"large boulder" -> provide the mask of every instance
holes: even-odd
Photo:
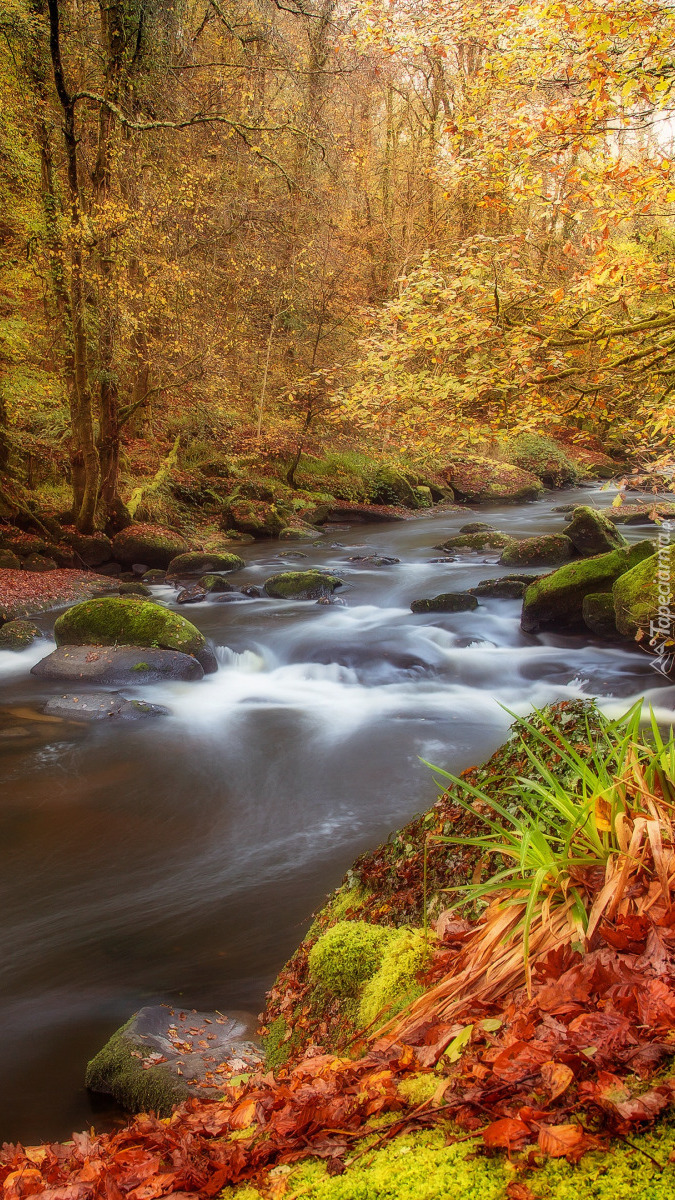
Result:
[[[72,721],[89,722],[113,719],[127,721],[137,721],[148,717],[170,715],[170,710],[164,706],[151,704],[143,700],[132,700],[117,694],[106,692],[84,692],[76,694],[68,694],[50,698],[43,710],[46,715]]]
[[[602,511],[586,506],[580,506],[574,509],[571,522],[563,531],[564,536],[570,539],[577,551],[584,556],[598,555],[627,545],[626,540],[613,523]]]
[[[112,542],[104,533],[99,532],[89,535],[82,534],[75,530],[64,530],[62,534],[62,541],[71,547],[80,562],[86,567],[96,567],[109,561],[112,557]]]
[[[338,577],[315,570],[293,572],[281,572],[267,579],[264,585],[264,589],[267,595],[277,599],[314,600],[330,596],[343,583]]]
[[[544,492],[543,483],[532,473],[507,463],[473,455],[461,455],[450,461],[444,469],[444,475],[456,498],[464,502],[475,503],[517,502],[536,499]]]
[[[19,570],[21,566],[21,561],[13,551],[8,549],[0,549],[0,569],[5,570]]]
[[[255,1035],[256,1019],[242,1012],[227,1016],[217,1012],[177,1011],[166,1004],[142,1008],[114,1034],[87,1066],[85,1083],[90,1090],[112,1095],[122,1107],[131,1112],[154,1112],[160,1116],[168,1116],[174,1106],[191,1095],[217,1100],[231,1077],[254,1071],[261,1066],[263,1057]]]
[[[510,463],[536,476],[549,488],[568,487],[577,481],[581,473],[567,453],[559,444],[550,438],[531,433],[523,433],[514,439],[507,448],[506,455]]]
[[[192,655],[173,650],[117,645],[106,646],[96,645],[60,646],[31,668],[31,674],[43,679],[85,682],[102,685],[119,685],[146,684],[168,680],[200,680],[204,674],[202,666]]]
[[[610,637],[617,638],[618,634],[614,606],[613,594],[609,592],[588,594],[584,599],[582,609],[583,621],[590,631],[600,637]]]
[[[173,559],[189,549],[185,539],[174,530],[151,524],[132,524],[117,533],[112,542],[112,552],[114,559],[126,566],[130,566],[136,563],[143,563],[147,567],[166,568]]]
[[[444,593],[432,598],[419,599],[412,602],[410,606],[412,612],[417,614],[432,612],[461,612],[475,610],[478,606],[478,601],[475,595],[468,593]]]
[[[572,627],[583,624],[583,601],[586,596],[594,593],[609,592],[617,579],[653,553],[653,544],[645,540],[630,547],[618,549],[594,558],[574,561],[562,567],[553,573],[542,577],[532,584],[525,593],[521,625],[525,632],[534,632],[545,626]]]
[[[400,505],[408,508],[415,509],[421,505],[414,489],[402,473],[390,466],[380,466],[375,473],[371,488],[371,499],[374,503],[388,505]]]
[[[34,623],[21,619],[16,619],[6,623],[0,627],[0,650],[20,651],[28,647],[36,640],[45,636]]]
[[[500,559],[500,564],[508,566],[555,566],[563,564],[575,556],[575,548],[569,538],[564,535],[551,534],[538,536],[515,541],[506,547]]]
[[[189,552],[176,557],[169,563],[166,575],[167,580],[189,576],[198,576],[208,573],[225,573],[242,569],[245,565],[244,560],[236,554],[227,552]]]
[[[664,546],[655,554],[643,559],[614,583],[613,596],[617,628],[622,635],[635,638],[640,632],[652,637],[661,635],[671,639],[675,636],[675,544]]]
[[[667,502],[656,502],[652,504],[623,504],[618,507],[609,509],[606,514],[614,524],[657,524],[664,520],[675,520],[675,504]]]
[[[227,503],[223,513],[224,528],[237,530],[254,538],[277,537],[283,528],[288,526],[292,518],[292,511],[284,505],[239,497]]]
[[[54,629],[57,646],[106,645],[135,646],[173,650],[194,656],[207,672],[217,670],[217,664],[203,634],[185,618],[156,604],[133,598],[112,597],[89,600],[71,607],[57,619]]]

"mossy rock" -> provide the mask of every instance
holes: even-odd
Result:
[[[239,570],[245,567],[245,561],[236,554],[228,552],[220,553],[190,552],[176,556],[168,565],[166,579],[173,579],[185,576],[199,575],[214,573],[222,574]]]
[[[7,570],[18,570],[21,566],[21,562],[17,555],[10,550],[2,549],[0,552],[0,569]]]
[[[214,593],[220,593],[231,592],[237,590],[233,585],[224,579],[221,575],[214,573],[209,573],[199,577],[198,584],[207,594]]]
[[[517,502],[537,499],[545,489],[540,479],[531,472],[510,464],[479,456],[459,455],[444,467],[444,474],[457,499],[471,503]]]
[[[469,590],[472,595],[504,599],[517,599],[522,598],[527,588],[537,580],[535,576],[527,575],[510,574],[502,577],[484,580],[480,581],[477,585]]]
[[[339,921],[318,939],[309,956],[309,971],[312,978],[334,996],[343,999],[356,997],[362,988],[378,971],[387,945],[395,934],[391,928],[362,921]]]
[[[62,534],[62,541],[72,548],[80,563],[88,567],[95,567],[106,563],[113,557],[111,540],[103,533],[99,532],[89,535],[82,534],[75,530],[64,530]]]
[[[135,1016],[111,1036],[106,1044],[88,1064],[85,1076],[85,1086],[92,1091],[112,1095],[122,1107],[131,1112],[154,1112],[160,1117],[170,1116],[173,1107],[189,1096],[188,1086],[160,1064],[144,1070],[143,1059],[148,1053],[148,1047],[129,1032],[135,1021]]]
[[[376,471],[371,486],[370,499],[373,503],[405,507],[415,509],[419,508],[419,502],[414,489],[402,473],[394,468],[387,466],[380,466]]]
[[[617,529],[614,523],[601,511],[588,506],[580,506],[574,509],[571,522],[563,532],[581,555],[588,556],[598,555],[628,545],[627,541]]]
[[[153,568],[145,572],[141,577],[141,582],[146,585],[160,585],[164,583],[166,579],[166,571],[157,568]]]
[[[569,538],[564,535],[551,534],[532,537],[519,540],[506,547],[500,559],[500,564],[507,566],[555,566],[563,564],[575,556],[575,548]]]
[[[506,550],[514,544],[516,540],[510,536],[501,532],[493,530],[486,530],[480,532],[457,534],[435,548],[441,550],[465,549],[479,553],[487,551]]]
[[[364,1028],[377,1022],[381,1024],[418,998],[424,991],[417,978],[430,958],[429,942],[421,929],[401,929],[395,931],[386,943],[378,969],[361,990],[358,1013],[359,1022]]]
[[[53,558],[40,554],[31,554],[23,560],[21,566],[26,571],[40,573],[52,571],[57,569],[57,563]]]
[[[289,525],[280,530],[279,539],[283,541],[314,541],[317,537],[317,531],[309,526],[303,525]]]
[[[277,537],[283,528],[289,525],[293,514],[290,507],[244,498],[236,498],[226,504],[223,515],[225,526],[257,538]]]
[[[618,633],[615,614],[613,594],[609,592],[603,593],[594,593],[584,597],[582,609],[583,621],[590,631],[601,637],[617,637]]]
[[[413,489],[417,502],[419,508],[431,508],[433,505],[433,495],[431,489],[425,485],[417,485]]]
[[[623,636],[635,638],[639,632],[653,637],[660,634],[668,638],[675,637],[675,543],[663,548],[640,561],[618,579],[613,587],[613,599],[617,628]],[[654,549],[650,542],[639,545],[650,545]]]
[[[664,520],[670,521],[675,520],[675,504],[664,502],[656,502],[652,504],[625,504],[607,511],[607,515],[614,524],[657,524]]]
[[[581,473],[566,451],[551,438],[531,433],[524,433],[515,438],[506,451],[506,457],[510,463],[536,476],[546,487],[555,488],[569,486],[577,482]]]
[[[174,650],[193,655],[207,671],[217,669],[211,664],[212,654],[202,633],[186,619],[156,604],[133,598],[112,597],[88,600],[71,607],[56,620],[54,631],[57,646],[90,644],[153,647]]]
[[[438,594],[436,597],[416,600],[411,603],[410,608],[413,613],[446,612],[458,612],[471,611],[478,608],[478,601],[475,595],[468,592]]]
[[[36,640],[44,636],[41,630],[33,623],[22,619],[16,619],[6,623],[0,627],[0,650],[20,651],[28,647]]]
[[[173,559],[189,549],[185,539],[173,530],[157,525],[139,523],[130,525],[117,534],[112,541],[112,552],[114,559],[126,566],[141,562],[150,568],[166,568]]]
[[[138,580],[121,582],[118,587],[118,593],[122,596],[136,596],[144,598],[149,598],[152,594],[149,588],[144,584]]]
[[[624,549],[618,549],[596,557],[574,561],[539,579],[528,588],[525,594],[521,625],[525,632],[532,632],[550,625],[561,627],[577,626],[583,624],[583,601],[586,596],[595,593],[610,591],[618,578],[652,555],[654,548],[651,542],[645,541]]]
[[[331,596],[337,587],[342,586],[342,580],[335,576],[323,573],[317,570],[292,572],[281,572],[269,578],[263,586],[267,595],[276,599],[313,600]]]

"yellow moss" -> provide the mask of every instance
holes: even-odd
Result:
[[[432,1098],[439,1085],[439,1076],[429,1071],[406,1076],[398,1085],[398,1094],[412,1107],[416,1107]]]
[[[428,944],[421,930],[402,929],[395,932],[384,949],[379,969],[362,990],[359,1009],[359,1019],[363,1026],[369,1026],[381,1013],[383,1021],[398,1012],[406,1005],[422,994],[422,988],[417,981],[416,977],[425,964],[429,954]]]
[[[386,945],[396,935],[392,928],[372,925],[364,921],[339,921],[323,934],[311,951],[309,957],[309,972],[314,981],[322,985],[334,996],[345,998],[356,996],[362,987],[378,970]]]

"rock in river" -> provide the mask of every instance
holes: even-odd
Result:
[[[171,650],[117,645],[110,646],[92,645],[61,646],[36,664],[30,673],[44,679],[77,681],[103,685],[147,684],[168,680],[198,680],[203,678],[204,672],[199,662],[191,655]]]
[[[168,566],[166,579],[172,579],[194,575],[198,576],[208,573],[216,573],[220,574],[235,571],[243,568],[246,564],[241,557],[233,553],[225,552],[192,552],[179,555],[171,560]]]
[[[557,566],[575,557],[575,548],[571,540],[565,535],[550,534],[522,539],[514,542],[506,547],[500,559],[500,564],[508,566]]]
[[[86,1086],[91,1090],[112,1095],[124,1108],[131,1112],[152,1111],[161,1116],[169,1115],[173,1107],[191,1094],[216,1100],[230,1078],[256,1069],[262,1064],[263,1056],[255,1037],[256,1019],[248,1014],[236,1013],[229,1016],[216,1012],[183,1011],[164,1005],[141,1008],[107,1043],[88,1064],[85,1079]]]
[[[464,592],[440,594],[436,597],[416,600],[411,603],[410,608],[413,613],[440,612],[459,612],[475,610],[478,606],[478,600],[472,593]]]
[[[15,619],[4,624],[0,629],[0,650],[20,651],[32,644],[36,640],[45,636],[35,623],[21,619]]]
[[[571,522],[563,531],[565,536],[570,539],[576,549],[584,556],[599,555],[627,545],[627,541],[608,517],[602,512],[587,506],[580,506],[574,509]]]
[[[342,585],[342,581],[335,576],[316,570],[293,572],[281,572],[269,578],[264,585],[265,592],[270,597],[279,599],[314,600],[331,595],[336,588]]]
[[[583,604],[585,596],[610,591],[616,580],[654,553],[651,541],[644,541],[634,545],[594,557],[575,561],[567,564],[551,574],[541,577],[528,588],[525,594],[521,625],[525,632],[534,632],[543,627],[551,626],[563,628],[583,624]]]
[[[119,645],[163,648],[194,656],[207,673],[217,670],[217,662],[203,634],[185,618],[156,604],[133,598],[112,597],[86,601],[70,608],[57,619],[54,630],[57,646],[100,645]]]
[[[170,710],[163,706],[148,703],[142,700],[132,700],[117,694],[106,692],[84,692],[76,694],[67,694],[53,697],[48,701],[43,710],[46,715],[59,717],[69,720],[89,722],[108,719],[137,720],[152,716],[170,715]]]
[[[173,559],[187,550],[187,544],[181,535],[170,529],[150,524],[132,524],[116,535],[112,543],[112,552],[114,559],[126,566],[130,566],[134,563],[143,563],[148,568],[166,568]]]

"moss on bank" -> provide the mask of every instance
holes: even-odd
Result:
[[[135,1019],[135,1014],[128,1022],[114,1033],[106,1044],[87,1065],[85,1084],[90,1090],[112,1095],[122,1107],[131,1112],[153,1111],[160,1116],[169,1116],[173,1107],[189,1096],[188,1088],[161,1065],[155,1065],[150,1069],[144,1069],[143,1059],[148,1053],[148,1046],[125,1035]]]
[[[629,1197],[633,1200],[668,1200],[675,1190],[675,1163],[668,1161],[675,1148],[675,1129],[664,1122],[649,1133],[633,1135],[630,1144],[615,1141],[609,1150],[589,1153],[575,1166],[562,1159],[545,1161],[542,1166],[528,1167],[527,1156],[486,1155],[479,1137],[468,1142],[446,1144],[446,1132],[443,1128],[399,1135],[379,1149],[373,1136],[356,1144],[343,1174],[330,1174],[325,1163],[312,1159],[294,1168],[279,1168],[275,1177],[286,1178],[287,1194],[297,1200],[447,1200],[506,1200],[515,1189],[506,1190],[510,1184],[527,1188],[534,1200],[608,1200]],[[222,1200],[259,1200],[263,1194],[250,1184],[226,1189],[221,1194]]]

